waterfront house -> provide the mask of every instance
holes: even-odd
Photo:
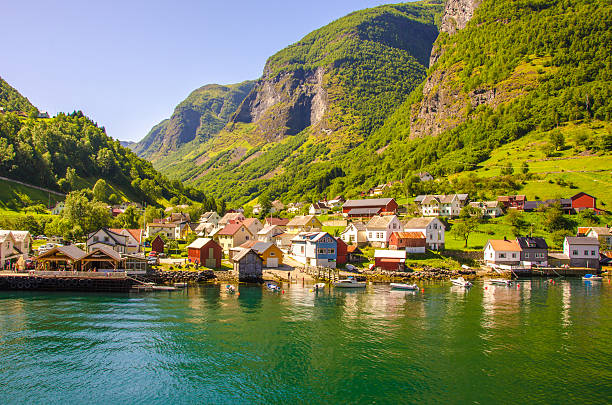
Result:
[[[238,274],[240,282],[260,282],[263,277],[263,259],[252,249],[243,249],[234,256],[233,266],[234,270]]]
[[[544,238],[540,237],[517,237],[516,240],[521,249],[520,254],[520,260],[522,265],[530,267],[531,266],[539,266],[544,267],[548,265],[548,246]]]
[[[258,232],[264,228],[263,224],[256,218],[246,218],[246,219],[242,221],[242,224],[247,227],[252,235],[257,235]]]
[[[343,216],[354,217],[372,217],[376,215],[387,214],[395,214],[399,206],[393,198],[379,198],[375,199],[355,200],[347,200],[342,207]]]
[[[366,227],[365,223],[361,222],[353,222],[348,224],[344,231],[340,234],[340,238],[347,244],[355,244],[359,246],[362,246],[366,244],[368,240],[367,235]]]
[[[439,250],[444,249],[445,243],[445,226],[438,218],[432,217],[420,217],[418,218],[413,218],[404,223],[403,227],[403,231],[408,232],[420,232],[424,234],[426,239],[426,248],[433,250]]]
[[[403,271],[404,269],[406,257],[406,250],[375,250],[375,267],[388,271]]]
[[[510,209],[524,210],[524,205],[527,200],[526,195],[509,195],[507,196],[499,196],[497,199],[498,202],[500,202],[505,210]]]
[[[337,240],[327,232],[303,232],[293,237],[290,251],[292,258],[301,263],[313,266],[321,266],[335,268],[337,261]]]
[[[152,251],[155,252],[159,253],[163,253],[165,248],[165,243],[163,239],[162,239],[160,235],[157,235],[151,243]]]
[[[228,223],[225,227],[215,234],[215,238],[221,246],[225,254],[229,254],[229,250],[242,244],[247,241],[254,239],[254,236],[244,224],[240,223]]]
[[[570,267],[582,267],[586,268],[599,269],[600,265],[599,263],[600,259],[599,250],[600,244],[598,239],[593,237],[565,237],[563,247],[563,254],[569,258],[569,263]]]
[[[485,201],[481,202],[470,202],[468,206],[478,209],[481,213],[483,217],[494,218],[502,216],[504,212],[503,213],[502,204],[498,201]]]
[[[63,211],[65,209],[65,205],[64,201],[59,201],[61,202],[57,202],[51,211],[52,215],[60,215]]]
[[[218,222],[218,227],[222,228],[228,224],[233,222],[234,223],[243,221],[246,219],[244,215],[240,212],[227,212]]]
[[[263,242],[274,242],[274,237],[285,232],[277,225],[265,225],[257,234],[257,240]]]
[[[373,216],[366,225],[366,230],[368,242],[377,247],[386,247],[390,237],[393,232],[402,231],[402,225],[396,215],[388,215],[384,216]]]
[[[521,258],[521,248],[517,241],[504,239],[502,240],[488,240],[484,248],[484,259],[486,264],[490,266],[504,265],[509,266],[516,266],[520,264]]]
[[[22,256],[22,253],[16,246],[17,243],[11,231],[5,230],[0,230],[0,268],[5,269],[10,268],[10,263],[15,262]]]
[[[93,249],[79,260],[81,271],[110,272],[117,271],[120,267],[122,260],[121,254],[109,246],[101,245]]]
[[[10,230],[11,234],[12,234],[15,241],[15,247],[21,252],[24,259],[28,259],[31,246],[32,242],[32,238],[29,231],[20,231]]]
[[[346,264],[347,262],[348,247],[346,243],[340,238],[336,238],[337,244],[337,257],[336,262],[338,266]]]
[[[283,253],[278,246],[271,242],[254,241],[251,246],[247,247],[253,250],[262,258],[264,267],[275,268],[283,265]],[[243,246],[250,243],[248,242],[243,245]]]
[[[198,238],[187,247],[188,258],[191,263],[202,265],[209,268],[220,268],[223,254],[223,251],[221,246],[211,238]]]
[[[128,236],[114,232],[106,228],[102,228],[89,234],[86,242],[87,252],[90,252],[102,246],[106,246],[119,253],[128,253]]]
[[[289,221],[287,224],[287,232],[290,233],[309,232],[313,232],[318,231],[322,229],[322,224],[316,216],[312,215],[307,215],[305,216],[297,216]]]
[[[37,270],[54,271],[58,271],[62,270],[67,271],[77,271],[81,269],[81,264],[80,260],[87,254],[85,252],[74,245],[69,245],[65,246],[58,246],[36,257],[37,266]]]
[[[126,254],[132,254],[140,252],[140,248],[142,243],[143,237],[143,231],[140,229],[127,229],[124,228],[120,229],[110,229],[111,232],[122,235],[127,237]]]
[[[612,228],[604,227],[591,227],[584,236],[595,238],[599,239],[600,247],[604,246],[603,247],[608,250],[612,250]]]
[[[393,232],[390,237],[389,242],[389,249],[396,250],[404,250],[408,253],[426,253],[426,242],[425,235],[421,232],[405,232],[401,231],[399,232]]]

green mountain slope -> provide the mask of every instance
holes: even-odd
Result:
[[[254,83],[249,81],[225,86],[213,84],[204,86],[194,91],[182,102],[176,107],[170,119],[164,120],[152,128],[148,135],[138,143],[130,146],[138,155],[154,161],[176,150],[186,143],[193,141],[200,143],[218,133],[225,125],[238,106],[250,91]]]
[[[27,98],[23,96],[15,89],[11,86],[4,80],[0,76],[0,106],[7,112],[25,112],[27,113],[37,109],[30,102]]]

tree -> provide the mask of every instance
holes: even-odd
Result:
[[[524,235],[530,225],[524,220],[522,213],[516,210],[512,209],[508,211],[506,216],[506,220],[511,226],[512,232],[514,236],[519,236]]]
[[[458,221],[453,225],[451,229],[451,233],[455,236],[455,238],[464,240],[464,248],[468,248],[468,242],[469,236],[473,231],[477,229],[478,223],[477,218],[466,218]]]
[[[529,166],[527,162],[525,161],[524,160],[521,166],[521,173],[525,175],[529,173]]]
[[[125,211],[117,216],[114,221],[117,227],[120,228],[134,229],[142,227],[142,217],[134,206],[128,206]]]
[[[565,217],[563,213],[559,204],[553,204],[543,210],[544,216],[543,223],[542,221],[544,227],[548,232],[552,232],[564,230],[570,230],[573,226],[572,221]]]
[[[554,129],[556,130],[551,131],[549,135],[550,141],[555,150],[560,150],[564,148],[565,146],[565,138],[563,134],[559,129]]]
[[[266,193],[262,193],[264,194],[261,194],[258,200],[260,205],[260,215],[261,217],[265,217],[270,211],[272,206],[270,200],[269,195]]]
[[[148,223],[152,223],[154,219],[159,219],[163,218],[164,214],[164,211],[160,208],[158,208],[154,206],[147,206],[144,213],[145,217],[145,222]]]
[[[109,195],[111,190],[110,188],[104,179],[99,179],[95,184],[92,190],[93,194],[95,200],[102,202],[107,202],[109,198]]]

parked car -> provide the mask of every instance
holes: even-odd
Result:
[[[157,257],[157,252],[153,251],[152,250],[149,254],[149,257]]]

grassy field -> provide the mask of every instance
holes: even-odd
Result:
[[[55,205],[56,202],[63,200],[63,197],[45,192],[40,190],[4,180],[0,180],[0,213],[16,212],[11,206],[10,201],[13,200],[22,201],[29,198],[33,204],[41,203],[47,207]]]

